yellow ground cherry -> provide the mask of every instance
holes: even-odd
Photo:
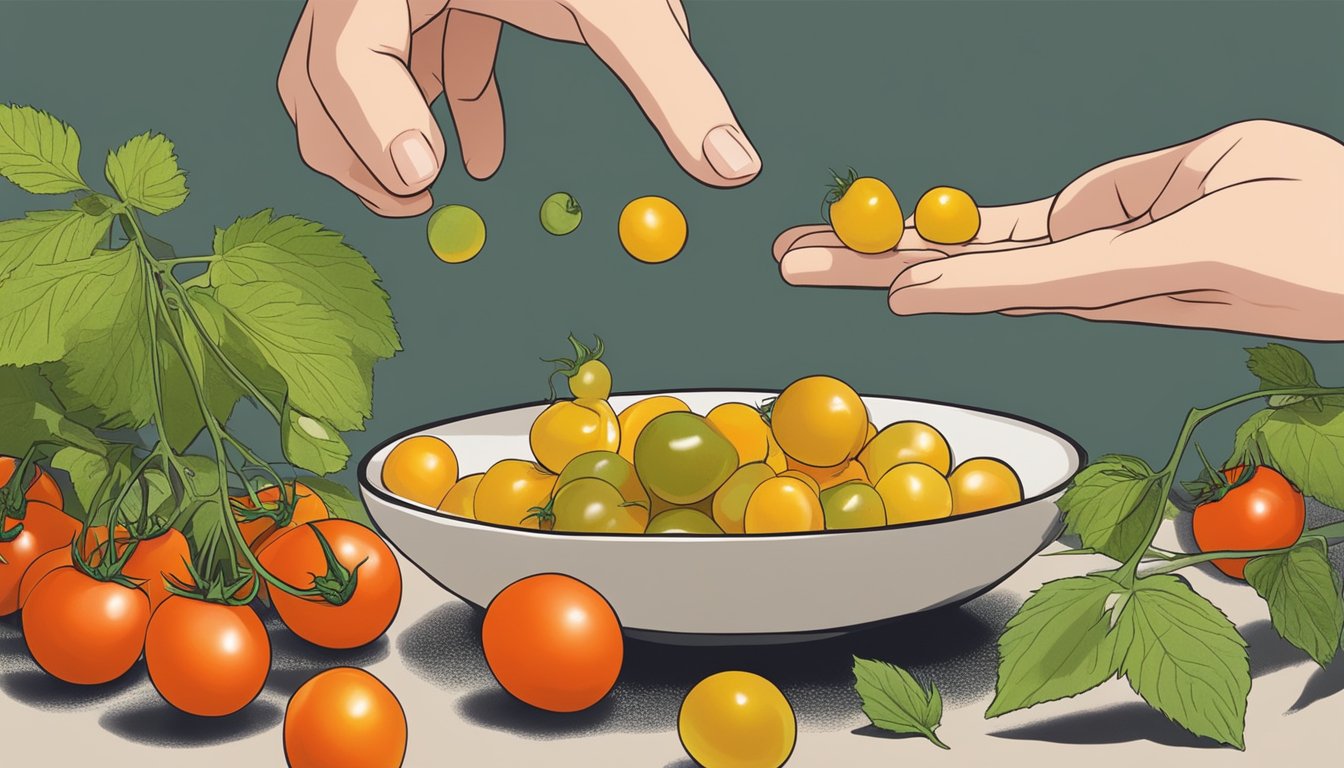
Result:
[[[685,216],[675,204],[664,198],[656,196],[645,196],[630,201],[621,212],[618,227],[620,240],[626,251],[637,260],[647,263],[659,263],[667,261],[678,255],[686,243],[688,230]]]
[[[708,677],[693,687],[683,700],[678,716],[678,733],[683,746],[696,763],[705,768],[779,768],[787,762],[795,745],[797,733],[796,717],[787,699],[775,685],[761,676],[741,671],[726,671]]]
[[[998,459],[981,457],[969,459],[956,467],[948,478],[952,497],[952,514],[965,514],[1015,504],[1023,499],[1022,483],[1012,468]]]
[[[875,486],[883,501],[888,525],[944,518],[948,517],[952,510],[952,495],[947,479],[935,469],[920,463],[905,463],[894,467],[882,476]]]
[[[961,244],[972,240],[978,232],[981,220],[976,204],[969,194],[962,190],[940,185],[927,191],[917,204],[914,214],[914,225],[920,237],[929,242],[941,244]]]

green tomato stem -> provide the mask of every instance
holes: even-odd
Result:
[[[1241,551],[1237,550],[1228,550],[1194,554],[1172,560],[1145,572],[1144,577],[1170,573],[1190,566],[1219,559],[1238,558],[1254,558],[1267,555],[1278,554],[1289,551],[1295,547],[1296,543],[1287,547],[1271,549]]]

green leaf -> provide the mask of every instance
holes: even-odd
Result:
[[[104,444],[86,425],[67,415],[67,410],[52,390],[50,382],[34,367],[0,366],[0,455],[23,456],[33,443],[47,441],[79,447],[85,450],[102,453]]]
[[[301,412],[329,423],[338,430],[360,429],[372,412],[372,380],[371,361],[359,359],[345,334],[349,325],[320,305],[310,302],[300,288],[284,283],[259,283],[251,286],[224,285],[215,290],[214,298],[228,319],[226,339],[238,332],[243,338],[229,341],[233,347],[251,345],[260,357],[253,364],[263,362],[284,379],[289,403]]]
[[[147,317],[150,310],[146,296],[146,282],[151,278],[141,257],[132,246],[115,251],[96,251],[92,259],[36,269],[25,280],[29,302],[0,308],[0,330],[4,325],[7,311],[23,310],[13,316],[14,323],[31,322],[34,331],[45,325],[45,332],[33,332],[24,344],[41,343],[28,358],[31,362],[56,361],[45,367],[62,401],[72,410],[95,409],[102,417],[102,426],[109,428],[138,428],[148,423],[153,413],[154,385]]]
[[[0,175],[29,192],[39,194],[60,194],[88,188],[78,170],[80,143],[78,136],[72,128],[46,113],[26,106],[0,104]]]
[[[287,460],[296,467],[319,474],[329,474],[344,469],[350,457],[350,450],[338,432],[328,424],[308,416],[286,405],[281,425],[282,448]]]
[[[1261,389],[1271,389],[1319,386],[1313,367],[1307,358],[1297,349],[1280,344],[1270,343],[1263,347],[1248,348],[1248,369],[1259,378]],[[1301,396],[1277,395],[1269,398],[1269,406],[1280,407],[1301,402],[1305,399]]]
[[[112,219],[110,212],[94,216],[77,209],[30,212],[24,218],[0,221],[0,295],[4,295],[4,283],[13,275],[20,274],[32,268],[88,258],[107,235]]]
[[[1280,408],[1265,409],[1255,413],[1237,430],[1233,455],[1239,464],[1251,455],[1257,443],[1264,452],[1265,463],[1277,469],[1305,494],[1335,508],[1344,508],[1344,455],[1344,405],[1328,401],[1324,403],[1307,402]]]
[[[172,210],[182,204],[188,194],[183,171],[179,167],[172,142],[162,135],[147,132],[133,138],[107,156],[105,173],[109,182],[125,202],[155,216]]]
[[[1142,459],[1122,455],[1106,455],[1081,470],[1059,503],[1064,513],[1067,531],[1081,537],[1083,545],[1122,563],[1146,543],[1145,539],[1156,516],[1166,511],[1169,503],[1162,504],[1160,479]]]
[[[298,481],[316,493],[323,501],[332,517],[354,521],[369,527],[373,527],[364,504],[343,484],[324,477],[299,477]]]
[[[1216,607],[1175,576],[1161,575],[1139,579],[1125,609],[1118,615],[1114,632],[1117,650],[1123,654],[1119,668],[1132,686],[1149,704],[1192,733],[1243,749],[1246,707],[1251,684],[1246,644],[1230,620]]]
[[[1341,596],[1341,579],[1329,561],[1322,541],[1317,539],[1303,542],[1287,552],[1255,558],[1248,563],[1245,572],[1246,581],[1266,600],[1273,625],[1278,633],[1286,640],[1305,651],[1322,667],[1329,663],[1339,650],[1341,634],[1344,630],[1344,600]]]
[[[226,229],[215,231],[214,253],[222,257],[211,264],[206,278],[210,286],[251,286],[266,282],[282,282],[299,289],[304,303],[321,307],[345,324],[342,336],[348,339],[353,349],[372,359],[388,358],[400,349],[400,341],[394,325],[387,294],[379,285],[379,276],[362,254],[345,242],[341,234],[323,228],[320,224],[294,216],[273,217],[270,209],[236,221]]]
[[[986,717],[994,717],[1041,703],[1074,696],[1094,688],[1114,676],[1116,669],[1114,642],[1109,633],[1113,622],[1112,598],[1125,590],[1106,576],[1091,575],[1048,582],[1034,592],[1007,624],[999,640],[999,669],[995,697],[986,712]]]
[[[129,479],[132,468],[133,453],[129,444],[108,445],[104,450],[91,451],[74,446],[63,448],[54,455],[51,462],[53,468],[64,471],[68,474],[75,493],[73,499],[66,499],[67,510],[83,520],[88,520],[89,515],[94,512],[100,490],[104,495],[102,501],[110,506],[121,486]]]
[[[934,733],[940,724],[943,710],[941,696],[935,684],[927,691],[904,669],[885,662],[863,659],[854,656],[855,689],[861,698],[863,710],[875,727],[900,734],[921,734],[941,748],[949,749]]]

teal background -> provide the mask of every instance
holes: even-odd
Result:
[[[537,359],[566,351],[566,333],[603,336],[619,390],[737,385],[778,389],[800,375],[827,371],[866,392],[930,398],[1019,413],[1067,431],[1094,453],[1122,451],[1163,459],[1187,407],[1214,402],[1252,387],[1241,349],[1262,340],[1233,334],[1090,323],[1066,317],[892,317],[883,292],[793,288],[780,280],[768,248],[781,229],[816,220],[828,166],[850,166],[886,179],[907,206],[935,183],[965,187],[984,205],[1048,196],[1099,162],[1193,138],[1229,122],[1259,117],[1292,121],[1344,137],[1344,76],[1339,47],[1344,5],[1336,2],[873,2],[687,1],[695,46],[715,73],[764,161],[763,175],[742,190],[712,190],[683,175],[618,81],[587,51],[507,29],[497,64],[509,128],[504,166],[489,182],[474,182],[452,161],[433,187],[437,202],[470,204],[488,221],[484,253],[466,265],[442,265],[426,248],[425,218],[380,220],[337,185],[303,167],[273,83],[300,2],[80,2],[0,2],[0,100],[38,106],[75,125],[83,139],[85,177],[98,178],[104,150],[150,128],[176,141],[192,192],[184,207],[145,225],[184,254],[207,249],[212,228],[267,206],[316,219],[342,232],[373,261],[391,295],[406,351],[377,368],[374,419],[349,441],[358,456],[384,437],[424,422],[544,396],[547,367]],[[672,263],[646,267],[625,256],[616,238],[616,217],[625,201],[648,193],[676,200],[690,220],[690,244]],[[538,205],[557,189],[574,193],[586,209],[581,229],[562,239],[537,225]],[[1303,345],[1326,382],[1344,380],[1344,346]],[[36,200],[7,185],[0,189],[0,216],[67,201]],[[243,412],[241,428],[278,449],[255,414]],[[1234,422],[1224,420],[1202,442],[1224,447]],[[450,116],[437,105],[455,159]]]

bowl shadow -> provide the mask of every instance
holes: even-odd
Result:
[[[627,639],[621,677],[611,694],[592,710],[562,715],[538,710],[520,702],[497,686],[480,650],[480,612],[462,603],[447,603],[433,610],[396,639],[397,650],[408,668],[423,679],[446,690],[463,691],[456,708],[465,719],[477,725],[535,739],[563,738],[609,732],[660,732],[674,730],[682,698],[700,679],[724,670],[744,670],[759,674],[777,684],[791,703],[802,729],[857,727],[867,723],[853,689],[853,655],[901,664],[923,682],[937,682],[947,707],[961,706],[993,690],[997,666],[996,637],[1020,604],[1016,597],[994,592],[961,606],[905,617],[882,626],[839,637],[791,645],[735,647],[674,646]]]

